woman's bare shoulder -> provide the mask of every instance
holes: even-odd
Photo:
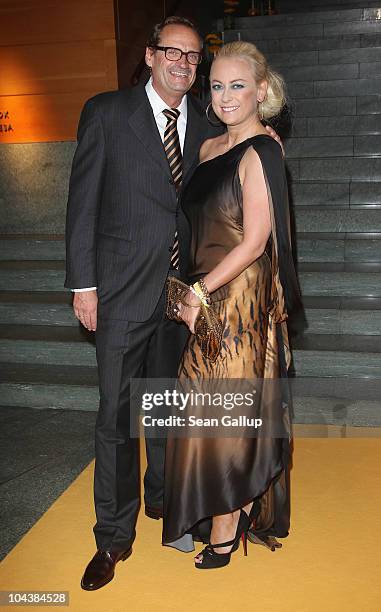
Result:
[[[201,146],[200,150],[199,157],[200,162],[203,162],[214,157],[220,153],[222,147],[223,141],[223,135],[205,140]]]

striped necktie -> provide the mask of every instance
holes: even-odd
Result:
[[[166,109],[162,111],[167,120],[167,124],[165,130],[163,143],[174,183],[177,191],[180,190],[182,178],[182,156],[177,127],[177,122],[180,112],[178,109]],[[179,249],[178,234],[176,229],[174,238],[174,242],[171,255],[171,268],[178,269],[179,267]]]

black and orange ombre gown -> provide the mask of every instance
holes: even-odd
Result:
[[[264,389],[259,410],[262,417],[271,420],[282,435],[263,437],[248,437],[244,431],[240,437],[188,438],[168,438],[166,451],[163,544],[171,544],[190,533],[195,539],[207,540],[212,516],[231,512],[254,500],[258,501],[259,514],[254,527],[259,536],[287,536],[290,522],[289,481],[291,426],[289,398],[283,387],[265,383],[286,377],[290,359],[286,322],[288,310],[299,302],[299,293],[290,246],[287,185],[281,147],[270,136],[258,135],[238,144],[225,153],[200,164],[184,192],[181,203],[191,226],[192,236],[188,280],[193,281],[208,273],[236,246],[242,241],[243,233],[242,193],[239,176],[239,163],[248,148],[254,147],[260,158],[268,191],[272,230],[266,251],[236,278],[213,293],[211,297],[224,326],[222,349],[217,361],[212,363],[204,359],[194,335],[190,336],[179,369],[179,382],[192,380],[196,387],[204,381],[264,379]]]

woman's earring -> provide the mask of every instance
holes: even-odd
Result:
[[[224,124],[217,118],[217,122],[215,121],[213,122],[210,117],[209,114],[210,109],[212,105],[211,102],[210,102],[206,108],[205,111],[206,117],[209,123],[214,127],[219,127]]]

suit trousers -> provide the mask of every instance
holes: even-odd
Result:
[[[140,480],[139,439],[130,437],[130,378],[176,378],[179,363],[188,335],[187,327],[169,320],[165,316],[165,289],[151,317],[146,322],[135,322],[108,319],[103,316],[98,318],[96,336],[96,346],[99,380],[100,402],[95,431],[95,456],[94,499],[97,520],[94,529],[97,548],[103,550],[123,550],[129,548],[135,537],[135,526],[140,504]],[[147,468],[144,479],[144,497],[146,506],[162,509],[163,504],[165,439],[150,439],[146,438]]]

